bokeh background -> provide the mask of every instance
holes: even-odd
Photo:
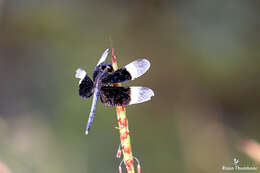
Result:
[[[78,96],[78,79],[74,78],[76,68],[82,67],[92,76],[93,69],[104,50],[109,47],[109,37],[113,39],[119,66],[123,66],[140,57],[147,57],[151,62],[151,68],[145,75],[124,85],[148,86],[154,90],[155,95],[150,102],[127,107],[133,149],[134,155],[140,159],[142,164],[142,172],[151,173],[196,172],[200,173],[215,172],[222,172],[222,166],[233,166],[233,159],[238,157],[240,166],[259,166],[260,156],[259,151],[260,133],[260,78],[260,2],[251,0],[217,0],[213,1],[203,0],[182,1],[178,0],[142,0],[122,1],[118,0],[104,1],[74,0],[0,0],[0,76],[1,80],[0,91],[0,172],[7,173],[83,172],[88,173],[117,172],[120,161],[115,157],[119,142],[119,134],[115,127],[117,125],[115,109],[98,104],[95,119],[89,135],[85,137],[84,130],[90,109],[92,99],[83,99]],[[252,173],[258,171],[243,171]]]

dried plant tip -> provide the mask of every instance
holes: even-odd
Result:
[[[119,167],[118,170],[119,168],[119,173],[122,173],[122,167],[120,165]]]
[[[122,130],[118,127],[115,127],[115,129],[120,130]]]
[[[124,160],[122,159],[119,165],[120,168]]]
[[[122,173],[122,167],[121,166],[124,160],[122,159],[119,165],[119,173]]]
[[[140,162],[138,158],[136,157],[133,158],[136,160],[136,161],[139,166],[140,164]]]
[[[121,152],[122,153],[120,145],[119,146],[116,156],[118,158],[122,157],[121,156]]]
[[[139,163],[137,166],[137,172],[140,173],[141,173],[141,167]]]

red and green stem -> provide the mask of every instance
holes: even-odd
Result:
[[[134,157],[133,157],[131,144],[129,127],[128,126],[128,119],[127,119],[125,106],[118,106],[117,105],[116,110],[118,125],[118,129],[120,133],[121,148],[123,152],[123,157],[124,163],[128,172],[129,173],[133,173],[135,172],[134,165]],[[114,53],[114,49],[111,45],[112,53],[112,65],[114,70],[117,70],[118,68],[116,57]],[[121,84],[115,84],[115,86],[121,86]],[[120,166],[119,171],[121,168]]]

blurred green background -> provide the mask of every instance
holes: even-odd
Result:
[[[260,109],[259,105],[260,101],[260,1],[230,0],[217,0],[213,1],[201,0],[182,1],[178,0],[142,0],[122,1],[118,0],[104,1],[74,0],[0,0],[0,75],[1,79],[0,92],[0,162],[7,167],[11,173],[80,172],[91,173],[116,172],[120,161],[115,157],[119,142],[119,132],[114,128],[117,124],[114,108],[98,104],[95,118],[89,135],[85,137],[84,130],[90,109],[92,99],[83,99],[78,96],[78,79],[74,78],[76,68],[83,67],[92,77],[92,72],[103,51],[109,47],[109,36],[113,39],[119,66],[123,66],[138,58],[147,57],[151,63],[151,68],[145,75],[124,85],[145,86],[154,89],[155,95],[150,102],[126,107],[128,116],[134,155],[140,159],[142,164],[142,172],[148,173],[197,172],[227,172],[221,170],[223,165],[232,166],[234,157],[240,159],[240,166],[259,166],[259,162],[244,153],[240,142],[249,139],[260,141]],[[243,171],[252,173],[257,171]]]

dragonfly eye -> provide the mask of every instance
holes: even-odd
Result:
[[[106,66],[107,65],[104,65],[100,68],[103,70],[105,70]]]
[[[109,65],[107,66],[108,72],[112,72],[113,70],[112,65]]]
[[[109,72],[112,72],[113,70],[112,66],[110,65],[102,65],[101,68],[102,71],[106,70],[105,69]]]

